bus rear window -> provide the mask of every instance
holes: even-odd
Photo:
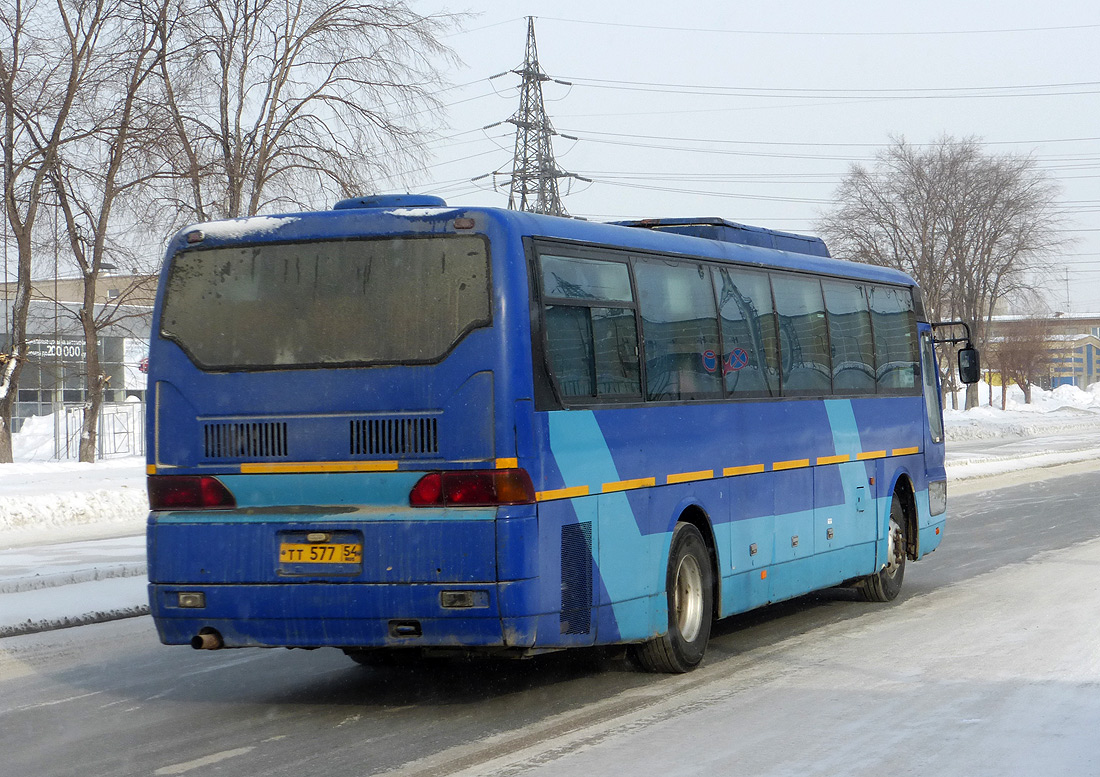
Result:
[[[178,343],[200,367],[208,369],[254,369],[314,366],[419,363],[438,361],[470,330],[490,324],[489,266],[485,240],[474,236],[436,236],[228,247],[183,253],[175,257],[167,283],[160,330],[162,336]]]

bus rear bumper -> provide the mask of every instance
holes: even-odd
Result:
[[[223,647],[527,647],[534,643],[536,617],[501,617],[499,603],[501,589],[522,588],[534,581],[519,581],[514,583],[397,585],[345,583],[192,585],[186,584],[150,584],[149,591],[151,610],[161,641],[165,644],[191,644],[196,635],[216,631]]]

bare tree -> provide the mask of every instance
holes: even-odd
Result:
[[[141,289],[140,279],[133,280],[106,304],[97,304],[97,284],[104,269],[118,269],[128,251],[112,239],[118,237],[118,207],[148,188],[160,172],[153,150],[163,145],[165,118],[145,88],[160,68],[162,35],[170,7],[169,0],[123,0],[114,6],[111,20],[103,26],[97,43],[95,75],[90,74],[76,106],[75,132],[57,154],[48,174],[63,215],[68,247],[83,284],[82,300],[76,314],[84,341],[85,396],[79,444],[80,461],[95,461],[99,413],[109,379],[101,367],[99,337],[105,328],[135,314],[125,306],[131,293]]]
[[[458,17],[447,15],[420,16],[401,0],[183,0],[185,12],[179,25],[163,30],[163,45],[172,47],[160,70],[178,148],[178,206],[198,220],[249,215],[270,207],[312,206],[320,199],[359,193],[377,176],[394,171],[394,160],[407,159],[421,148],[427,117],[438,107],[431,93],[441,81],[437,65],[450,55],[438,38]]]
[[[885,152],[880,154],[877,165],[872,170],[859,165],[853,165],[835,193],[837,208],[823,217],[819,227],[828,240],[833,253],[849,260],[897,268],[911,275],[922,288],[929,315],[937,319],[947,307],[950,267],[944,259],[947,250],[942,215],[942,194],[940,190],[943,160],[925,154],[899,139]]]
[[[979,348],[986,346],[987,325],[997,303],[1020,289],[1027,272],[1059,245],[1057,230],[1059,219],[1054,205],[1058,190],[1028,156],[984,154],[978,140],[945,137],[926,147],[912,147],[900,138],[880,154],[872,171],[855,164],[836,192],[838,207],[822,219],[820,226],[838,257],[898,268],[911,274],[921,285],[930,317],[962,319],[970,325]],[[977,385],[968,387],[966,407],[978,405]]]
[[[985,156],[971,140],[961,145],[946,179],[949,185],[945,198],[949,239],[947,258],[951,266],[951,314],[973,323],[980,348],[986,344],[989,324],[998,303],[1019,291],[1027,279],[1027,270],[1062,244],[1056,232],[1060,220],[1055,208],[1058,189],[1046,176],[1038,171],[1032,158],[1013,155]],[[967,409],[979,404],[977,384],[967,388]]]
[[[1001,375],[1001,408],[1005,409],[1007,402],[1007,389],[1010,384],[1018,385],[1024,393],[1025,403],[1031,404],[1033,382],[1049,367],[1051,356],[1051,342],[1053,329],[1049,317],[1038,315],[1013,323],[1012,327],[999,327],[1004,332],[990,343],[988,361],[989,367]]]
[[[96,40],[110,12],[110,0],[89,0],[70,7],[62,0],[55,3],[17,0],[0,8],[0,109],[3,113],[2,137],[4,214],[15,238],[17,253],[16,289],[9,322],[10,343],[0,358],[0,462],[12,462],[11,424],[19,376],[28,355],[27,322],[32,290],[32,240],[48,176],[66,139],[74,104],[91,67]]]

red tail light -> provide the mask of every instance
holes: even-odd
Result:
[[[523,469],[498,469],[494,470],[460,470],[428,473],[417,482],[410,493],[410,505],[416,507],[469,506],[490,506],[514,504],[527,504],[535,502],[535,493],[529,474]]]
[[[208,476],[148,476],[147,487],[151,510],[220,509],[236,508],[235,498],[225,485],[215,478]]]

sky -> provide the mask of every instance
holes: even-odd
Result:
[[[1100,58],[1100,6],[1079,0],[1054,3],[927,1],[903,3],[804,0],[670,3],[484,0],[458,31],[444,38],[463,63],[449,70],[450,87],[439,95],[447,110],[421,169],[388,190],[438,194],[452,204],[506,206],[515,139],[514,126],[505,122],[517,111],[520,77],[511,72],[523,64],[528,16],[534,16],[540,66],[554,80],[544,83],[545,108],[556,131],[555,154],[559,168],[591,180],[562,180],[563,203],[571,215],[592,219],[713,216],[783,230],[814,233],[817,219],[833,206],[835,189],[853,162],[872,166],[876,154],[895,137],[920,145],[946,136],[980,139],[987,153],[1028,155],[1060,188],[1058,204],[1066,246],[1050,259],[1045,277],[1034,279],[1051,311],[1100,315]],[[439,5],[440,10],[463,11],[462,5]]]

